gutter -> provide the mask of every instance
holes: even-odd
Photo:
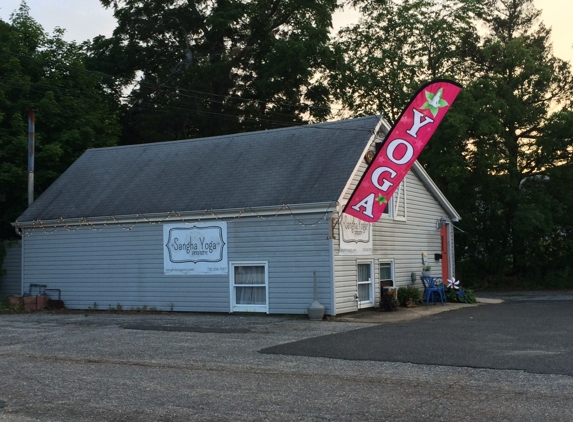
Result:
[[[220,219],[233,219],[243,217],[269,217],[281,215],[293,215],[313,213],[327,213],[336,211],[337,205],[336,201],[318,203],[256,207],[219,210],[208,210],[185,212],[171,212],[130,215],[85,217],[51,220],[16,221],[10,224],[17,230],[24,228],[46,228],[70,226],[81,226],[123,224],[134,224],[138,222],[151,222],[158,223],[162,222],[193,221]]]

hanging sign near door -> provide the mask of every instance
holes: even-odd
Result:
[[[363,221],[343,213],[339,221],[340,233],[340,246],[339,255],[372,255],[372,224]]]
[[[415,95],[385,139],[380,149],[363,175],[345,207],[343,213],[357,218],[363,221],[371,223],[378,221],[394,192],[400,184],[431,137],[454,101],[461,89],[460,85],[451,81],[443,80],[435,80],[423,86]]]
[[[214,223],[196,223],[192,225],[181,224],[164,224],[163,229],[164,257],[164,272],[168,275],[197,274],[228,274],[227,243],[227,226],[225,222],[218,222]]]

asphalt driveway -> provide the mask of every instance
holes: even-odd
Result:
[[[504,303],[492,306],[483,306],[438,314],[428,318],[402,323],[381,325],[279,345],[263,349],[262,353],[335,358],[334,359],[404,362],[428,365],[441,365],[479,368],[524,370],[532,373],[573,375],[573,301],[521,301]]]
[[[263,349],[262,353],[332,358],[336,359],[401,362],[429,365],[440,365],[462,367],[523,370],[531,373],[573,375],[573,301],[529,301],[521,300],[505,302],[497,305],[473,307],[434,315],[430,317],[403,323],[387,324],[313,338]]]

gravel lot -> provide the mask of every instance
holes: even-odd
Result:
[[[392,362],[265,354],[259,353],[261,349],[310,338],[370,327],[375,324],[332,321],[313,322],[297,317],[251,316],[199,314],[112,314],[96,313],[0,315],[0,421],[326,421],[420,421],[425,420],[466,421],[573,421],[573,378],[565,375],[532,374],[522,371],[485,369]]]

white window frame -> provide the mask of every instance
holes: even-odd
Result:
[[[374,269],[374,264],[373,260],[360,260],[356,262],[356,289],[357,303],[359,308],[368,307],[374,307],[375,301],[374,280],[375,276]],[[361,285],[367,284],[370,283],[370,300],[366,301],[360,301],[358,294],[358,286]],[[364,281],[360,281],[358,278],[359,276],[358,265],[370,265],[370,278],[368,282]]]
[[[396,277],[394,273],[394,261],[393,259],[383,260],[382,259],[378,261],[378,285],[382,281],[382,277],[380,273],[380,265],[387,264],[391,265],[390,266],[390,277],[392,281],[392,286],[386,286],[384,287],[389,287],[391,288],[396,287]]]
[[[230,313],[237,312],[252,312],[269,313],[269,289],[268,266],[268,261],[233,261],[229,263],[229,276],[230,298]],[[264,266],[265,270],[265,305],[246,305],[236,304],[236,286],[234,282],[235,268],[238,266]],[[258,287],[264,287],[261,283],[260,285],[255,285]],[[244,286],[244,285],[240,287],[246,287],[250,285]]]
[[[380,270],[380,265],[387,264],[391,265],[390,266],[390,275],[392,283],[392,286],[383,286],[392,289],[396,288],[395,271],[395,263],[393,259],[389,260],[379,260],[378,263],[378,284],[381,290],[383,288],[380,284],[382,281]],[[382,291],[380,291],[380,294],[382,294]]]
[[[396,220],[400,220],[405,221],[407,216],[406,197],[406,178],[404,178],[392,199],[393,205],[393,209],[394,213],[393,218]],[[398,209],[401,202],[403,209],[403,215],[398,215]]]
[[[381,215],[386,218],[390,218],[394,220],[406,221],[407,217],[406,196],[406,178],[404,178],[400,184],[398,188],[389,200],[385,212]],[[403,215],[398,215],[397,211],[400,204],[402,202],[403,211]]]

